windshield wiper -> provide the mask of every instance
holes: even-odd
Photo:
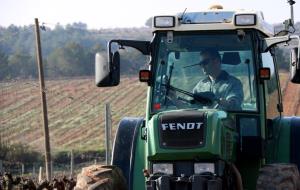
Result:
[[[188,65],[181,68],[186,68],[195,66],[200,65],[202,64],[198,63],[196,64]]]
[[[179,100],[182,100],[190,103],[193,104],[196,102],[198,102],[202,104],[209,105],[213,104],[213,102],[215,99],[214,94],[211,92],[192,93],[181,89],[177,88],[169,84],[161,84],[165,86],[166,86],[167,90],[171,90],[176,91],[191,97],[193,98],[192,100],[188,100],[181,97]]]

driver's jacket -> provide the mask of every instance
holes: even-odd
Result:
[[[241,109],[241,105],[243,101],[244,96],[242,84],[239,79],[238,79],[233,76],[229,75],[226,71],[222,71],[215,81],[213,81],[208,77],[205,78],[199,81],[193,90],[193,93],[210,92],[211,92],[215,95],[215,99],[218,100],[221,98],[228,100],[232,102],[229,107],[224,107],[218,104],[216,108],[220,109],[229,110],[239,110]]]

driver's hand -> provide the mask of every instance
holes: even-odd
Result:
[[[168,97],[174,100],[177,99],[176,91],[175,93],[173,90],[169,90],[168,93]]]
[[[221,98],[218,100],[218,104],[223,107],[227,107],[228,103],[226,99],[222,98]]]
[[[229,109],[235,106],[236,104],[236,103],[235,99],[230,99],[226,100],[225,98],[220,98],[218,101],[218,103],[221,107]]]

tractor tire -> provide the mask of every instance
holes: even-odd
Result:
[[[256,188],[258,190],[300,190],[300,181],[299,172],[297,166],[292,164],[269,164],[260,169],[259,176],[257,181]]]
[[[81,173],[77,175],[77,182],[75,187],[74,190],[127,190],[125,179],[121,171],[118,167],[114,166],[106,165],[94,165],[83,168]]]

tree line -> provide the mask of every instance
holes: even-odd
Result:
[[[81,76],[94,75],[94,56],[96,52],[105,52],[107,42],[112,39],[127,39],[150,40],[152,35],[148,18],[146,25],[148,27],[134,28],[119,28],[109,29],[89,30],[86,24],[82,22],[70,24],[64,26],[59,24],[52,26],[41,23],[41,38],[43,58],[45,76],[51,78],[58,77]],[[38,75],[35,56],[35,46],[34,25],[24,26],[19,26],[11,25],[8,27],[0,27],[0,80],[7,80],[19,78],[37,78]],[[136,74],[137,70],[146,66],[147,58],[137,51],[131,48],[126,48],[126,53],[121,56],[122,62],[120,71],[124,74]],[[279,50],[277,57],[278,62],[281,69],[288,69],[289,58],[287,52]],[[299,35],[300,27],[299,21],[295,26],[296,33]],[[283,25],[276,25],[275,28],[277,32],[282,29]]]
[[[107,42],[112,39],[119,38],[146,40],[151,40],[151,31],[149,27],[139,28],[125,28],[107,29],[91,30],[87,29],[87,25],[83,23],[75,23],[64,26],[57,24],[52,28],[46,25],[41,24],[41,39],[43,58],[45,76],[51,78],[58,77],[81,76],[94,75],[94,59],[96,52],[105,52]],[[35,54],[35,37],[33,25],[23,27],[11,25],[8,28],[0,27],[0,80],[6,80],[18,78],[38,78]],[[122,73],[131,74],[135,74],[136,68],[144,65],[147,58],[139,53],[135,49],[128,48],[126,55],[122,56]]]

